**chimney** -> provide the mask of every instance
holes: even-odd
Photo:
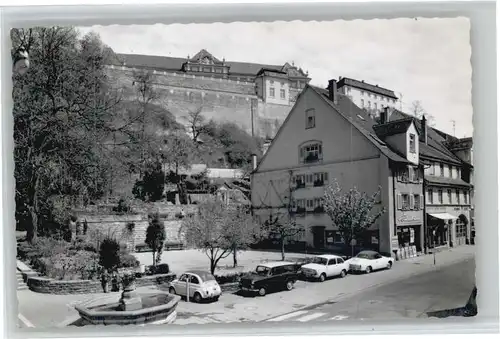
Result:
[[[252,169],[255,170],[256,170],[257,166],[257,156],[256,154],[252,154]]]
[[[388,111],[388,107],[386,106],[380,113],[380,124],[384,124],[387,123]]]
[[[329,100],[333,102],[334,104],[338,104],[337,85],[337,84],[336,80],[332,79],[330,81],[329,79],[329,84],[328,88],[329,92]]]
[[[421,121],[421,137],[422,141],[426,144],[428,143],[427,138],[427,124],[426,120],[425,115],[423,115]]]

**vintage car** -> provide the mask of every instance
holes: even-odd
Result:
[[[169,289],[169,294],[176,294],[180,296],[187,297],[189,292],[189,299],[198,303],[204,300],[212,300],[217,301],[222,293],[221,288],[213,275],[205,271],[194,270],[192,271],[186,272],[177,279],[173,280],[170,284]]]
[[[283,289],[283,288],[289,291],[293,289],[295,283],[298,279],[300,274],[300,265],[290,262],[283,262],[274,262],[262,263],[257,266],[253,273],[243,276],[240,280],[239,286],[241,291],[245,292],[256,293],[260,296],[265,296],[268,291]]]
[[[344,278],[349,270],[349,265],[342,257],[335,255],[326,254],[316,256],[311,263],[303,265],[301,269],[304,277],[311,279],[317,279],[322,282],[328,278],[338,276]]]
[[[393,258],[389,257],[383,256],[379,253],[375,251],[369,250],[359,252],[355,257],[348,260],[347,261],[349,265],[349,270],[352,272],[359,272],[370,273],[373,271],[384,269],[390,269],[393,264]]]

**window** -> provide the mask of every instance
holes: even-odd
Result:
[[[452,190],[450,189],[447,190],[448,203],[451,204],[452,202]]]
[[[415,134],[410,134],[410,153],[416,153],[416,141]]]
[[[431,164],[429,168],[429,174],[431,175],[435,175],[435,168],[434,164]]]
[[[316,162],[320,160],[322,160],[322,147],[321,143],[313,143],[301,147],[300,149],[300,153],[299,157],[301,162],[304,163],[311,163]]]
[[[305,175],[297,175],[295,178],[296,187],[299,188],[305,187]]]
[[[312,184],[313,182],[313,174],[306,174],[305,177],[305,183],[308,184]]]
[[[313,128],[315,127],[315,109],[310,109],[306,110],[306,129]]]
[[[457,238],[462,237],[462,238],[467,236],[467,229],[465,224],[461,219],[457,219],[456,222],[456,236]]]
[[[199,284],[199,282],[198,278],[194,276],[190,276],[190,283],[193,284]]]
[[[337,263],[339,264],[343,264],[344,262],[345,261],[341,258],[337,258]]]
[[[444,176],[444,164],[441,163],[440,166],[440,176]]]
[[[377,109],[377,103],[374,103],[374,108]]]
[[[328,180],[328,173],[324,172],[325,173],[314,173],[314,186],[318,187],[319,186],[323,186]]]
[[[460,201],[460,190],[456,189],[456,198],[457,204],[458,204],[462,203]]]
[[[274,85],[274,80],[270,80],[270,84],[273,85]]]
[[[275,91],[274,87],[270,87],[269,90],[269,96],[271,97],[275,97]]]
[[[297,202],[297,213],[305,213],[306,203],[305,199],[298,199]]]
[[[427,199],[429,204],[433,204],[433,189],[428,189],[428,195]]]
[[[368,108],[371,108],[371,101],[368,101]]]
[[[365,92],[363,91],[361,91],[361,96],[364,96],[365,94]]]
[[[281,99],[285,99],[286,97],[285,89],[280,89],[280,95]]]
[[[409,210],[410,206],[410,196],[407,194],[402,194],[400,195],[401,199],[400,208],[402,210]]]
[[[306,202],[306,209],[309,210],[313,210],[314,208],[314,200],[312,199],[307,199]]]
[[[468,201],[468,192],[466,191],[464,191],[464,203],[466,204],[470,203]]]
[[[285,83],[283,82],[281,82],[281,87],[285,87]]]
[[[413,197],[413,210],[420,210],[421,208],[421,196],[417,194],[416,193]]]
[[[438,190],[438,200],[439,204],[443,204],[443,192],[442,190]]]
[[[365,105],[364,100],[365,99],[361,99],[361,105],[363,109]]]
[[[446,177],[452,177],[452,166],[450,165],[448,165],[448,176]]]
[[[328,265],[336,265],[337,263],[335,258],[332,258],[334,259],[331,259],[328,261]]]

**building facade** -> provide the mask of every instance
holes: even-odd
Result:
[[[423,189],[425,193],[426,227],[426,247],[430,248],[442,246],[458,246],[471,243],[471,239],[474,235],[472,219],[473,207],[473,177],[472,154],[472,138],[458,139],[427,125],[425,117],[421,121],[398,111],[392,111],[390,120],[395,121],[402,119],[413,119],[419,131],[420,157],[424,173]]]
[[[399,103],[399,100],[394,91],[375,85],[367,83],[363,80],[359,81],[351,78],[343,77],[339,77],[338,83],[338,87],[341,93],[348,96],[357,106],[368,111],[368,112],[374,116],[378,116],[383,109],[386,107],[396,108]]]
[[[181,58],[127,54],[118,54],[108,67],[109,78],[117,87],[121,88],[124,98],[133,96],[134,73],[138,71],[150,71],[154,77],[153,81],[161,98],[158,102],[180,119],[186,118],[190,112],[200,109],[207,119],[235,122],[254,136],[273,137],[277,129],[288,114],[295,101],[298,94],[310,80],[308,73],[293,64],[269,65],[221,60],[203,49],[192,57]]]
[[[338,89],[336,81],[331,79],[327,90],[308,85],[299,96],[293,108],[251,176],[251,195],[254,212],[263,222],[273,215],[294,221],[302,230],[293,241],[303,242],[305,246],[320,249],[330,248],[343,243],[339,231],[324,210],[322,200],[325,186],[336,180],[344,191],[355,187],[360,191],[370,195],[380,190],[380,200],[375,209],[385,208],[385,213],[356,240],[358,245],[374,248],[385,253],[395,253],[400,256],[416,255],[417,250],[421,250],[424,241],[423,222],[423,195],[422,186],[423,174],[420,170],[418,132],[411,118],[403,122],[385,122],[376,128],[374,120]]]

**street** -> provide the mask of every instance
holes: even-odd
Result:
[[[175,325],[238,322],[260,322],[273,318],[277,321],[296,320],[306,321],[336,319],[355,319],[416,317],[425,312],[457,307],[464,305],[472,289],[474,278],[474,246],[466,246],[441,252],[436,255],[438,265],[434,266],[433,257],[429,255],[396,262],[392,269],[372,273],[368,275],[349,275],[343,279],[333,278],[322,283],[298,281],[293,290],[270,293],[264,297],[242,296],[232,292],[224,292],[218,302],[198,304],[181,300],[177,308],[178,314]],[[119,292],[78,295],[53,295],[36,293],[28,290],[18,291],[19,311],[23,318],[37,328],[54,327],[78,315],[73,306],[81,303],[102,298],[119,300]],[[153,290],[158,287],[147,287]],[[169,288],[164,285],[161,289]]]
[[[382,286],[359,294],[339,302],[327,302],[267,320],[270,321],[296,321],[303,322],[314,321],[351,320],[388,320],[402,318],[410,318],[429,317],[428,313],[464,307],[475,284],[475,261],[471,259],[439,270],[417,275],[400,281]]]

